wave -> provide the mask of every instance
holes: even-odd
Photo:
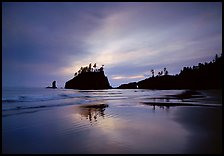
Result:
[[[8,103],[25,102],[38,102],[54,100],[67,99],[78,98],[82,98],[86,99],[91,98],[105,98],[103,99],[110,98],[121,98],[121,97],[125,98],[125,97],[117,95],[114,93],[114,94],[110,95],[112,94],[106,95],[93,95],[95,94],[90,95],[74,94],[61,94],[49,96],[50,95],[40,96],[19,96],[6,98],[2,98],[2,103]]]
[[[74,103],[69,103],[65,104],[61,105],[63,104],[57,104],[45,105],[31,106],[17,106],[9,108],[3,108],[2,111],[6,111],[21,110],[35,109],[44,108],[56,107],[63,106],[74,105]]]
[[[65,90],[67,91],[54,92],[31,92],[33,94],[26,94],[30,92],[16,94],[9,94],[5,94],[6,96],[2,98],[2,111],[6,112],[7,111],[16,111],[21,112],[21,110],[28,111],[28,109],[35,110],[33,109],[38,109],[42,110],[50,107],[54,107],[72,105],[76,105],[89,103],[96,102],[106,102],[115,106],[137,106],[141,104],[153,106],[163,106],[167,107],[186,106],[198,106],[215,107],[219,107],[223,105],[220,102],[219,98],[218,98],[212,94],[200,94],[200,96],[194,97],[190,91],[187,95],[184,91],[185,94],[181,93],[182,91],[149,91],[140,93],[136,93],[135,90],[130,90],[128,91],[124,90],[123,92],[111,90],[104,93],[96,91],[81,91]],[[8,98],[7,95],[11,95]]]
[[[56,100],[64,99],[75,98],[81,97],[79,94],[79,96],[76,94],[59,94],[55,95],[52,95],[48,96],[50,95],[30,96],[19,96],[6,98],[2,98],[2,103],[8,103],[23,102],[39,102],[43,101]]]

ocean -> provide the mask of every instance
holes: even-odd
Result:
[[[56,154],[60,153],[77,154],[81,153],[92,154],[101,154],[113,153],[117,154],[128,153],[126,154],[135,153],[161,154],[168,153],[172,154],[181,153],[221,153],[222,149],[222,90],[199,90],[195,91],[183,90],[158,90],[136,89],[124,89],[90,90],[54,89],[25,87],[23,88],[2,88],[2,153],[17,153],[21,154],[30,153],[47,153]]]

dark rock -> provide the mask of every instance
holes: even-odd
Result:
[[[84,72],[76,76],[72,79],[66,82],[65,87],[67,89],[109,89],[113,88],[111,87],[107,78],[104,74],[105,73],[102,70],[97,72]]]
[[[54,89],[58,88],[56,86],[56,81],[53,81],[52,83],[52,87],[49,86],[45,88],[50,88]]]
[[[133,83],[123,84],[116,88],[119,89],[137,89],[138,87],[136,82],[131,82]]]

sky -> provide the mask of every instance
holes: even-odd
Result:
[[[191,66],[210,61],[214,59],[216,54],[221,55],[222,51],[222,2],[159,2],[65,2],[4,2],[2,5],[2,86],[36,86],[45,87],[51,85],[52,80],[57,80],[57,87],[64,87],[66,81],[72,79],[81,66],[87,66],[91,63],[96,63],[98,67],[104,66],[104,71],[112,87],[116,87],[123,83],[136,82],[152,76],[150,70],[154,69],[156,74],[166,67],[170,75],[178,74],[184,66]]]

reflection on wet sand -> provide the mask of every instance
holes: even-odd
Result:
[[[222,153],[222,100],[221,91],[201,91],[204,98],[190,98],[193,92],[187,92],[187,95],[183,96],[182,90],[161,90],[157,91],[151,90],[122,90],[121,94],[116,95],[117,91],[111,90],[99,93],[98,91],[89,93],[87,92],[76,94],[77,98],[63,99],[57,101],[51,100],[37,104],[38,108],[31,108],[35,103],[24,102],[20,109],[16,109],[12,116],[3,117],[3,138],[2,140],[4,153],[50,153],[99,154],[163,154]],[[30,107],[24,111],[36,110],[36,112],[30,113],[20,113],[26,105]],[[14,108],[18,107],[20,103],[17,104]],[[184,102],[180,101],[184,98]]]
[[[84,117],[90,121],[91,124],[93,120],[95,122],[98,120],[96,119],[100,117],[104,118],[105,114],[104,113],[106,107],[108,107],[108,104],[89,104],[87,105],[83,105],[79,107],[79,115],[80,113],[81,117]]]
[[[161,109],[164,109],[168,111],[168,108],[169,110],[170,106],[164,106],[160,105],[162,106],[157,106],[158,107]],[[154,112],[156,108],[156,104],[155,106],[155,104],[152,105],[153,107]]]
[[[193,109],[189,107],[186,107],[181,109],[181,108],[177,110],[175,115],[173,119],[183,126],[182,127],[189,131],[188,140],[189,143],[187,147],[185,152],[191,154],[218,154],[222,153],[222,108],[215,108],[194,107]]]
[[[181,102],[189,101],[191,98],[191,102],[195,102],[192,99],[204,98],[205,96],[201,93],[197,91],[190,90],[184,91],[182,93],[171,95],[167,95],[156,97],[154,97],[146,98],[156,103],[159,102],[159,103],[162,102],[178,102],[183,103]]]
[[[209,104],[205,104],[189,103],[164,103],[160,102],[162,103],[147,102],[139,102],[142,104],[146,105],[153,106],[153,109],[154,111],[156,106],[160,108],[165,109],[165,107],[167,111],[170,107],[183,106],[193,106],[208,107],[215,107],[213,108],[218,107],[222,107],[221,105]]]
[[[200,101],[200,98],[209,98],[207,97],[201,93],[197,91],[191,90],[186,90],[188,91],[183,91],[183,92],[179,94],[169,95],[165,95],[161,97],[157,97],[149,98],[146,99],[147,101],[140,102],[141,104],[148,105],[153,107],[153,110],[157,109],[155,108],[157,107],[159,108],[168,110],[170,107],[183,106],[192,106],[209,107],[221,107],[223,106],[219,104],[207,103]],[[148,101],[149,100],[151,101]]]

